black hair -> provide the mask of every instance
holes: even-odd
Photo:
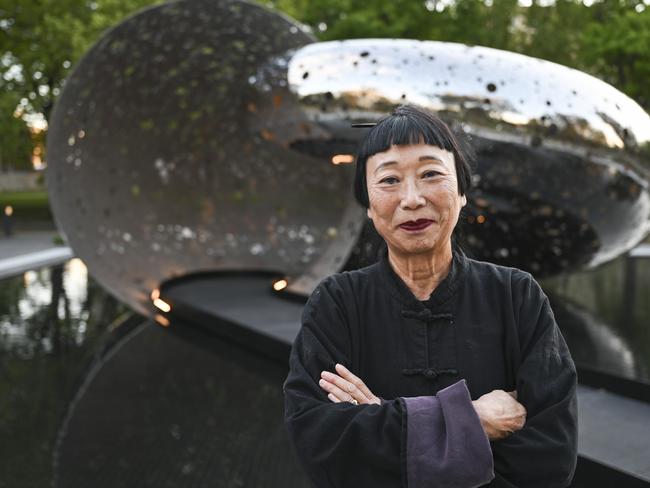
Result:
[[[457,135],[437,116],[421,108],[411,105],[400,105],[389,114],[380,119],[376,125],[372,127],[361,143],[357,152],[354,185],[355,198],[365,208],[369,208],[369,201],[366,176],[366,167],[368,158],[376,154],[387,150],[394,145],[401,145],[424,144],[435,146],[453,153],[458,183],[458,191],[461,196],[466,195],[472,186],[472,165],[474,161],[474,155],[464,134],[460,129]]]

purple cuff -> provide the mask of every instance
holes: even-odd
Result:
[[[486,484],[494,478],[494,468],[491,447],[472,404],[465,380],[462,380],[438,392],[436,396],[423,396],[403,399],[406,406],[407,424],[406,455],[406,468],[409,488],[440,486],[460,488],[476,487]]]

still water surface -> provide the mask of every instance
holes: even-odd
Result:
[[[124,471],[132,479],[139,470],[129,464],[131,440],[109,453],[103,442],[117,431],[110,426],[121,424],[140,439],[151,437],[151,450],[164,443],[166,432],[176,442],[188,408],[205,405],[203,416],[207,425],[215,412],[227,412],[233,398],[246,399],[246,391],[239,391],[241,381],[258,381],[257,399],[264,397],[267,404],[263,409],[270,415],[251,431],[250,439],[232,436],[232,442],[241,444],[242,452],[250,450],[248,442],[258,445],[260,436],[275,439],[262,454],[276,465],[277,479],[294,479],[298,487],[302,479],[290,461],[281,461],[273,456],[288,452],[281,429],[281,371],[272,379],[263,379],[248,367],[256,358],[241,359],[247,354],[244,350],[235,354],[231,346],[215,345],[211,354],[199,353],[207,341],[200,338],[200,347],[151,330],[144,331],[117,355],[113,366],[107,369],[96,380],[99,395],[112,389],[116,409],[109,410],[99,404],[95,412],[108,423],[101,440],[88,427],[78,430],[72,428],[57,457],[54,452],[63,421],[92,361],[106,345],[112,324],[120,323],[130,312],[104,291],[88,275],[86,267],[79,259],[73,259],[63,265],[29,272],[0,281],[0,440],[0,487],[49,486],[57,476],[65,484],[80,473],[78,467],[70,471],[71,461],[78,457],[79,432],[88,434],[84,440],[88,479],[99,481],[93,462],[121,452]],[[578,365],[650,382],[650,259],[632,259],[623,257],[595,270],[546,280],[542,283],[551,300],[556,317]],[[212,466],[210,459],[227,460],[229,451],[217,443],[205,461],[205,466]],[[120,376],[138,377],[124,371],[139,371],[142,379],[118,386]],[[179,477],[192,477],[186,461],[178,465]],[[173,462],[167,461],[152,471],[159,474],[174,467]],[[234,473],[250,473],[248,466],[228,465]],[[151,413],[152,398],[166,406],[164,410],[156,409]],[[230,384],[218,371],[228,371],[227,377],[238,378]],[[187,424],[187,432],[203,432],[201,428]],[[141,405],[144,413],[138,418],[131,418]],[[115,486],[115,478],[105,478],[106,486]],[[229,426],[214,427],[225,436]],[[227,354],[238,355],[238,359],[226,360]],[[195,441],[185,446],[190,454]],[[144,391],[154,395],[138,399]],[[211,433],[205,442],[213,442],[215,437]],[[82,418],[76,415],[70,425]],[[195,464],[201,459],[190,456]],[[179,359],[186,349],[185,359]]]
[[[542,285],[549,296],[558,323],[569,345],[574,360],[578,365],[632,379],[650,382],[650,258],[632,258],[621,256],[615,260],[590,271],[558,277],[544,281]]]
[[[0,440],[0,487],[37,486],[50,486],[52,470],[52,452],[59,426],[76,387],[109,325],[126,312],[126,308],[101,289],[88,275],[86,267],[79,259],[73,259],[63,265],[27,272],[16,277],[0,280]]]

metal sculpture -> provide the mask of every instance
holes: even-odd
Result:
[[[417,103],[467,131],[478,156],[476,186],[464,217],[467,249],[473,256],[520,267],[541,275],[597,265],[627,250],[641,240],[650,227],[650,196],[648,189],[650,118],[635,102],[607,84],[581,72],[514,53],[435,41],[364,40],[318,43],[296,23],[263,7],[236,0],[176,1],[145,10],[112,29],[84,56],[68,80],[52,116],[48,140],[48,185],[55,218],[73,249],[107,289],[142,313],[150,313],[150,292],[171,277],[209,270],[273,270],[288,276],[288,290],[308,294],[321,278],[342,268],[356,244],[364,222],[364,212],[351,200],[352,156],[364,129],[352,128],[351,123],[373,121],[400,103]]]

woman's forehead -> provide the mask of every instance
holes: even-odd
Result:
[[[393,145],[385,151],[377,153],[369,157],[367,161],[369,170],[389,162],[396,163],[396,165],[405,164],[411,164],[423,161],[439,161],[450,168],[454,166],[454,158],[453,153],[449,151],[434,145],[422,144],[414,144],[410,145]]]

